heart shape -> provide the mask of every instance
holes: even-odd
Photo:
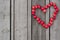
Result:
[[[43,7],[39,5],[36,5],[32,6],[32,14],[34,18],[35,19],[36,19],[38,23],[42,25],[43,27],[47,29],[48,28],[53,24],[54,20],[55,20],[59,10],[56,4],[52,2],[49,3],[49,4]],[[42,20],[34,13],[36,13],[36,9],[41,9],[42,12],[46,13],[46,9],[51,7],[52,6],[53,6],[55,10],[53,13],[52,17],[48,18],[50,19],[48,23],[47,25],[43,20]]]

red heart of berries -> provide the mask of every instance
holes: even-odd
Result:
[[[51,2],[49,4],[43,7],[42,7],[39,5],[32,6],[32,14],[34,18],[35,19],[36,19],[39,24],[40,24],[45,28],[49,28],[53,23],[56,18],[57,15],[59,10],[55,3]],[[46,23],[38,17],[35,13],[36,13],[36,9],[38,8],[42,10],[40,11],[44,11],[42,12],[46,13],[46,9],[50,7],[53,6],[55,10],[53,13],[52,18],[51,16],[48,24],[44,24]]]

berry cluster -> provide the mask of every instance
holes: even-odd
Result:
[[[45,28],[47,28],[51,26],[56,18],[56,14],[57,15],[59,10],[55,3],[51,2],[49,4],[43,7],[42,7],[39,5],[32,6],[32,14],[34,18],[35,19],[36,19],[39,24],[40,24]],[[52,6],[53,6],[55,10],[51,18],[50,19],[48,24],[45,24],[45,22],[39,18],[39,17],[35,15],[37,7],[39,10],[40,8],[42,12],[43,11],[45,13],[46,13],[46,9]]]

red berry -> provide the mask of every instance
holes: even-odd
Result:
[[[57,17],[53,17],[54,21],[56,18]]]
[[[48,27],[46,24],[45,28],[47,29]]]
[[[41,21],[41,25],[45,24],[43,23],[45,22]]]
[[[37,4],[35,7],[36,8],[38,8]]]
[[[46,9],[49,7],[47,6],[43,7]]]
[[[37,8],[41,8],[41,6],[39,5],[37,5]]]
[[[50,18],[50,21],[53,22],[55,20],[52,18]]]
[[[50,23],[47,24],[49,28],[51,25]]]
[[[55,9],[57,9],[57,6],[54,6]]]
[[[50,2],[51,7],[53,4],[53,2]]]
[[[41,20],[39,20],[38,22],[40,25],[41,21]]]
[[[52,25],[54,23],[50,21],[49,23]]]
[[[46,13],[46,10],[43,10],[44,13]]]
[[[50,7],[52,5],[49,4],[46,6]]]
[[[35,12],[32,12],[32,15],[35,15]]]
[[[55,14],[57,14],[56,10],[54,13]]]
[[[35,15],[35,10],[32,10],[32,15]]]
[[[32,12],[35,12],[34,8],[33,10],[32,8]]]
[[[41,25],[44,27],[47,25],[45,24]]]
[[[36,16],[32,16],[36,19],[38,17]]]
[[[55,18],[57,14],[53,14],[53,15]]]
[[[39,21],[41,19],[37,17],[36,20]]]
[[[53,6],[56,6],[56,3],[53,3]]]
[[[42,12],[44,9],[42,6],[41,8]]]
[[[58,8],[54,10],[56,10],[57,13],[59,10]]]
[[[32,9],[35,9],[35,6],[32,6]]]

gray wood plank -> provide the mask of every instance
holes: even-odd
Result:
[[[48,7],[46,14],[46,25],[49,21],[49,9]],[[49,29],[50,28],[46,29],[46,40],[49,40]],[[49,3],[49,0],[46,0],[46,5],[50,4]]]
[[[37,22],[33,17],[32,15],[32,40],[46,40],[46,29],[44,28],[39,24]],[[37,4],[41,4],[39,5],[44,6],[46,1],[47,0],[32,0],[32,6]],[[46,16],[44,13],[39,10],[36,10],[36,15],[38,15],[42,20],[46,21],[45,15]]]
[[[10,0],[0,0],[0,40],[10,40]]]
[[[27,20],[28,22],[27,17],[27,0],[15,0],[15,40],[27,40]]]
[[[50,29],[50,40],[60,40],[60,12],[59,12],[56,19]],[[56,3],[56,4],[59,8],[60,10],[60,0],[49,0],[51,1]],[[51,17],[54,10],[54,8],[51,8],[50,11],[50,17]]]
[[[14,22],[15,18],[15,1],[13,0],[11,0],[11,40],[15,40],[15,20]]]
[[[28,0],[28,8],[27,6],[28,10],[27,9],[28,13],[28,32],[27,35],[28,33],[27,38],[28,36],[27,40],[31,40],[31,0]]]

